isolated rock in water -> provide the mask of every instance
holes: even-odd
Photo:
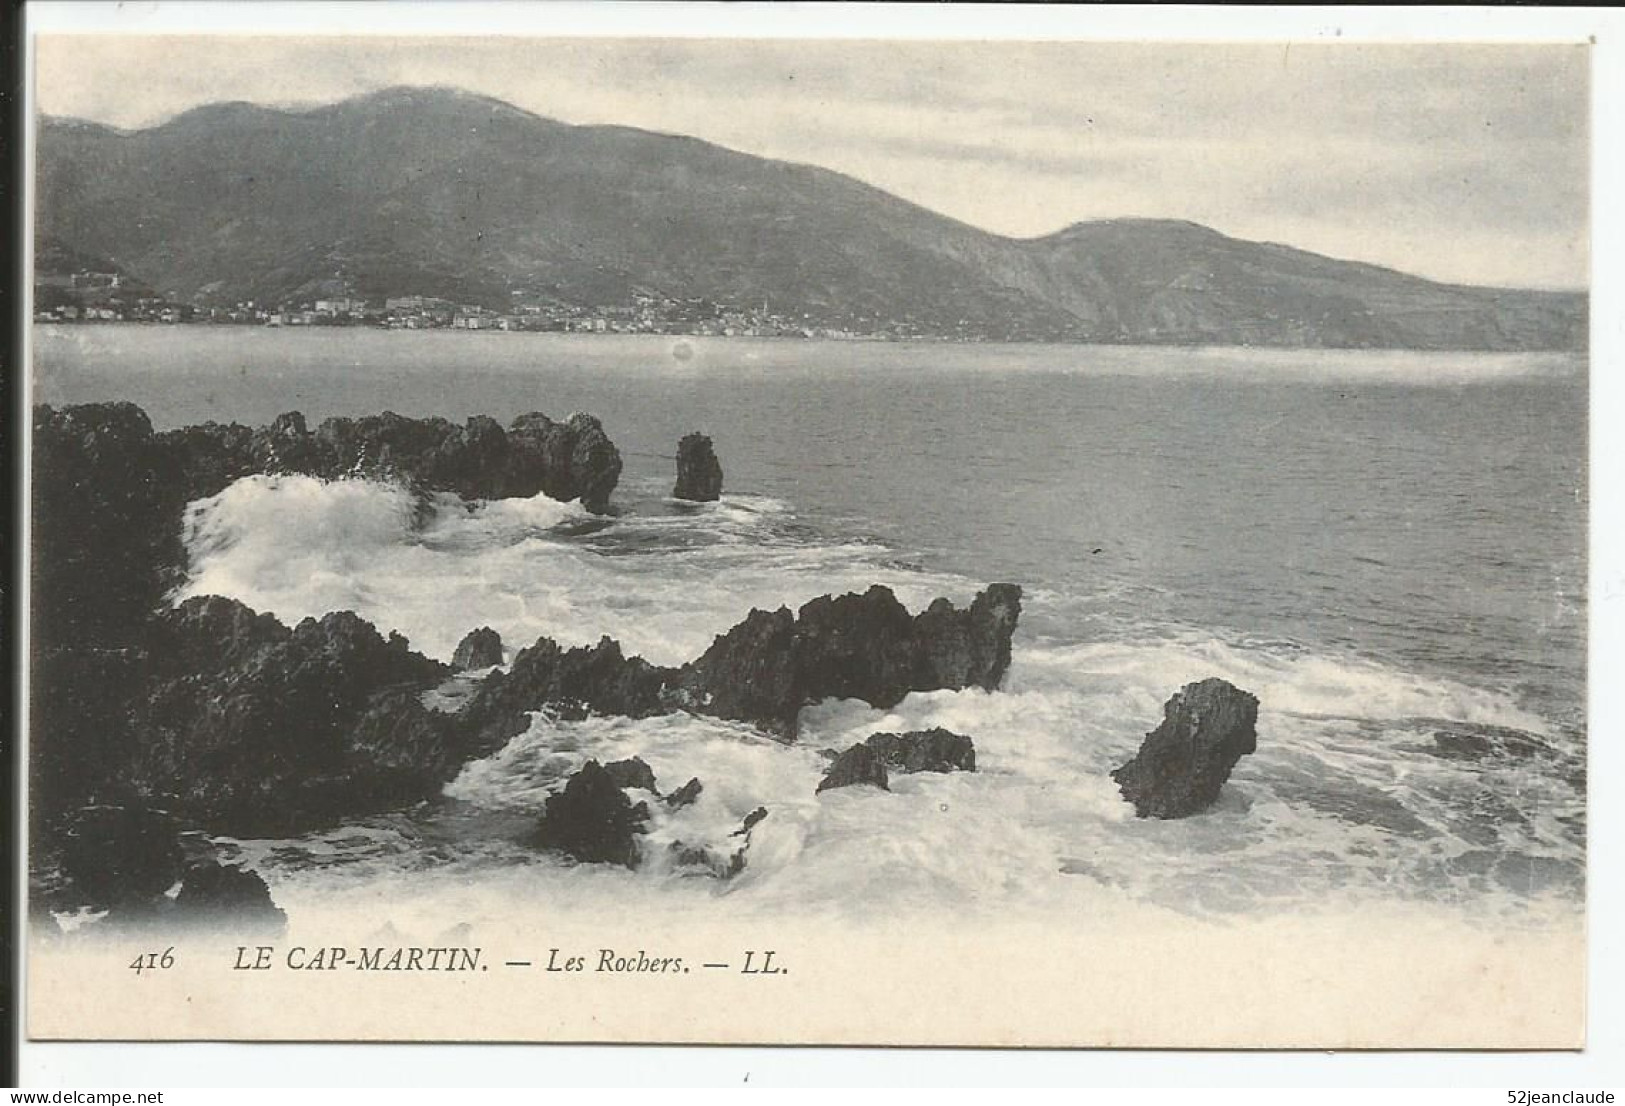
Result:
[[[703,790],[703,785],[696,776],[665,798],[669,809],[674,810],[680,809],[696,802]]]
[[[502,664],[503,656],[501,639],[497,632],[488,627],[480,627],[467,634],[458,645],[453,655],[452,668],[463,671],[488,668]]]
[[[286,915],[273,901],[266,883],[258,874],[235,866],[226,866],[209,859],[187,868],[175,904],[176,915],[183,921],[213,924],[239,932],[270,932],[282,930],[286,923]]]
[[[988,586],[963,612],[941,598],[918,616],[912,616],[888,588],[876,584],[865,593],[818,597],[803,606],[796,616],[783,608],[773,612],[754,610],[683,671],[682,690],[686,706],[721,717],[747,721],[782,736],[794,738],[800,708],[827,698],[855,698],[886,710],[911,692],[974,687],[996,690],[1010,663],[1010,640],[1019,617],[1021,589],[1012,583]]]
[[[1147,736],[1136,756],[1112,773],[1124,797],[1134,804],[1139,817],[1179,818],[1198,813],[1212,805],[1239,758],[1256,750],[1257,698],[1221,679],[1212,678],[1186,686],[1165,703],[1163,722]]]
[[[884,732],[871,735],[864,743],[878,754],[889,769],[906,773],[927,771],[934,772],[967,771],[973,773],[976,769],[974,744],[970,738],[942,728],[934,728],[927,731],[913,731],[901,734]]]
[[[741,828],[733,832],[732,836],[748,836],[751,830],[759,823],[768,816],[769,812],[765,806],[758,806],[745,816],[742,822]]]
[[[98,805],[83,808],[71,819],[62,837],[61,868],[72,886],[68,898],[78,903],[106,909],[141,910],[155,906],[181,875],[183,860],[178,821],[165,812],[143,807]]]
[[[698,433],[690,433],[680,440],[677,456],[677,478],[673,493],[674,498],[696,501],[717,501],[721,496],[723,477],[722,467],[714,452],[711,438]]]
[[[889,790],[889,780],[885,763],[881,755],[869,746],[860,744],[852,746],[837,756],[814,792],[820,793],[826,790],[860,784],[869,784],[884,790]]]
[[[547,799],[544,814],[538,826],[535,841],[541,847],[556,850],[579,861],[634,866],[637,858],[637,836],[645,832],[649,812],[643,803],[633,805],[607,771],[596,760],[590,760],[566,782],[564,788]]]
[[[634,757],[605,764],[604,769],[617,786],[626,789],[640,789],[659,796],[655,776],[650,766],[639,757]]]

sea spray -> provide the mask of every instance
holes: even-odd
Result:
[[[1327,648],[1097,613],[1128,593],[1107,581],[1097,594],[1033,588],[1003,690],[913,694],[889,711],[831,701],[804,710],[799,743],[788,748],[745,727],[686,715],[563,722],[542,713],[503,749],[462,769],[441,806],[286,842],[236,842],[280,897],[319,914],[322,896],[342,890],[428,917],[448,908],[501,915],[566,898],[575,909],[706,911],[870,918],[918,912],[1040,917],[1141,909],[1216,916],[1413,905],[1495,923],[1575,902],[1584,880],[1583,745],[1509,694]],[[187,535],[193,570],[187,593],[222,591],[290,620],[345,605],[446,658],[468,629],[488,623],[517,648],[543,633],[567,644],[590,644],[606,633],[659,664],[690,660],[753,606],[773,607],[884,582],[913,610],[940,594],[963,604],[979,582],[905,563],[889,545],[847,530],[820,531],[780,499],[744,495],[697,507],[636,498],[607,520],[543,498],[478,504],[438,496],[426,521],[402,488],[256,477],[192,508]],[[1162,702],[1184,683],[1210,675],[1227,679],[1260,697],[1259,752],[1241,763],[1212,811],[1178,823],[1139,823],[1108,777],[1160,718]],[[548,794],[589,758],[605,762],[635,755],[651,764],[664,789],[698,776],[705,788],[694,807],[655,818],[635,871],[608,872],[571,864],[524,844]],[[978,772],[897,777],[890,793],[864,788],[814,794],[826,756],[874,733],[943,726],[974,738]],[[772,812],[753,832],[745,869],[723,881],[670,864],[671,845],[721,842],[759,805]],[[1479,758],[1441,755],[1440,730],[1485,736],[1490,751]],[[1519,757],[1499,751],[1497,728],[1525,736]]]

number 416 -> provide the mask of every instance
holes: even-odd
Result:
[[[173,945],[161,953],[155,952],[148,952],[137,955],[133,961],[129,964],[129,968],[139,975],[144,971],[167,969],[172,968],[175,962]]]

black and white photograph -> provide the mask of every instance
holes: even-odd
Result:
[[[28,1032],[39,1039],[467,1040],[1094,1047],[1577,1048],[1585,1042],[1591,45],[1575,42],[1106,41],[393,34],[386,23],[347,35],[42,33],[33,38],[26,819]]]

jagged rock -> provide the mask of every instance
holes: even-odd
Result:
[[[913,731],[901,734],[884,732],[871,735],[863,742],[879,755],[888,769],[908,773],[927,771],[934,772],[966,771],[973,773],[976,769],[974,744],[970,738],[942,728],[934,728],[927,731]]]
[[[507,430],[488,416],[473,416],[462,427],[442,418],[413,419],[390,412],[356,418],[330,417],[310,433],[300,412],[288,412],[262,428],[211,423],[187,427],[158,436],[158,443],[180,477],[184,501],[216,493],[240,477],[256,473],[302,474],[324,479],[355,477],[401,481],[424,490],[454,491],[465,498],[531,497],[541,492],[562,501],[578,499],[590,510],[603,512],[619,479],[622,463],[618,452],[595,417],[577,413],[561,424],[535,412],[518,417]]]
[[[397,634],[386,640],[368,623],[348,611],[305,620],[292,630],[231,600],[205,596],[155,619],[154,639],[168,644],[167,659],[151,663],[143,688],[130,704],[127,725],[130,782],[143,794],[166,794],[199,823],[239,834],[295,832],[435,794],[465,758],[448,719],[423,707],[418,694],[446,676],[446,667],[411,651]]]
[[[503,659],[502,642],[499,634],[488,627],[481,627],[468,633],[455,649],[452,666],[455,670],[462,671],[487,668],[501,665]]]
[[[604,769],[617,786],[626,789],[641,789],[659,796],[654,774],[649,765],[639,757],[634,757],[605,764]]]
[[[565,650],[546,637],[520,653],[507,672],[490,675],[459,716],[476,753],[490,753],[528,726],[530,712],[546,708],[562,719],[581,719],[589,713],[644,717],[681,710],[750,722],[774,734],[793,739],[801,707],[830,697],[857,698],[886,709],[897,704],[908,692],[971,687],[995,690],[1009,665],[1010,641],[1020,610],[1020,587],[995,583],[962,612],[941,600],[914,618],[888,589],[877,585],[865,593],[813,599],[798,614],[752,610],[745,620],[717,639],[702,657],[680,669],[663,668],[623,654],[618,643],[606,637],[595,646]]]
[[[267,884],[258,874],[236,866],[225,866],[211,859],[199,862],[186,869],[175,903],[175,915],[184,922],[205,924],[237,932],[268,933],[280,932],[286,925],[286,915],[273,901]]]
[[[61,871],[72,886],[68,897],[77,904],[135,913],[155,909],[162,898],[180,877],[184,860],[177,821],[165,811],[143,807],[99,805],[82,808],[70,819],[61,837]]]
[[[544,815],[538,825],[535,840],[540,847],[556,850],[579,861],[634,866],[637,858],[637,837],[645,831],[649,811],[643,802],[634,806],[608,772],[595,760],[590,760],[572,776],[561,790],[547,798]]]
[[[562,500],[579,498],[590,510],[605,510],[620,473],[621,459],[597,420],[584,414],[556,424],[540,415],[521,416],[509,431],[482,415],[459,427],[444,419],[411,419],[390,413],[358,419],[329,419],[311,433],[299,412],[285,413],[264,428],[212,422],[156,434],[142,409],[126,402],[64,407],[37,406],[33,413],[32,685],[30,692],[35,734],[30,819],[39,833],[96,794],[141,791],[127,780],[134,749],[124,715],[159,682],[175,678],[163,658],[171,643],[156,616],[186,570],[181,521],[188,502],[218,493],[240,477],[261,473],[292,473],[328,479],[355,475],[403,480],[421,492],[449,489],[467,497],[531,496],[541,491]],[[208,626],[181,639],[211,642],[230,627]]]
[[[996,689],[1011,664],[1012,636],[1020,615],[1022,590],[1018,585],[996,582],[977,594],[965,612],[958,611],[944,598],[935,599],[915,620],[914,633],[918,643],[917,689],[980,687],[990,691]]]
[[[1012,584],[993,584],[963,612],[940,598],[919,616],[911,616],[890,590],[877,584],[864,593],[813,599],[794,616],[784,607],[773,613],[755,610],[683,671],[682,694],[685,704],[704,713],[751,722],[771,732],[793,739],[801,707],[828,698],[855,698],[887,710],[910,692],[973,687],[996,690],[1010,663],[1010,639],[1019,616],[1021,588]]]
[[[152,642],[166,653],[171,667],[178,672],[201,674],[218,672],[240,664],[259,651],[285,642],[290,634],[288,628],[272,615],[257,612],[238,601],[213,595],[190,598],[155,621]]]
[[[34,408],[31,464],[32,492],[31,631],[33,648],[125,648],[142,644],[142,630],[182,568],[181,516],[188,498],[173,460],[155,436],[145,412],[131,403],[106,403],[54,409],[47,405]]]
[[[696,802],[703,789],[701,782],[696,776],[665,798],[669,809],[674,810],[680,809]]]
[[[661,691],[675,679],[676,671],[653,666],[639,657],[625,657],[618,643],[606,637],[595,646],[564,649],[546,637],[516,655],[508,670],[490,675],[458,717],[475,755],[486,755],[529,726],[529,712],[547,708],[563,719],[581,719],[591,713],[643,718],[668,711]]]
[[[595,417],[582,413],[572,414],[562,425],[537,412],[515,418],[508,431],[511,470],[517,483],[508,494],[530,496],[542,491],[552,498],[563,500],[579,499],[587,509],[601,512],[606,508],[623,466],[620,455]]]
[[[672,494],[675,498],[693,501],[716,501],[721,497],[723,470],[714,452],[711,437],[692,432],[680,440],[677,456],[677,480]]]
[[[815,790],[815,794],[831,789],[861,784],[867,784],[889,791],[889,778],[884,760],[877,751],[867,745],[859,744],[850,747],[835,758]]]
[[[745,816],[742,822],[741,828],[733,832],[732,836],[748,836],[751,830],[759,823],[768,816],[769,812],[765,806],[759,806]]]
[[[1163,722],[1147,736],[1135,757],[1112,773],[1124,797],[1134,804],[1138,817],[1180,818],[1201,812],[1213,804],[1239,758],[1256,750],[1257,698],[1216,677],[1186,685],[1165,703]]]

